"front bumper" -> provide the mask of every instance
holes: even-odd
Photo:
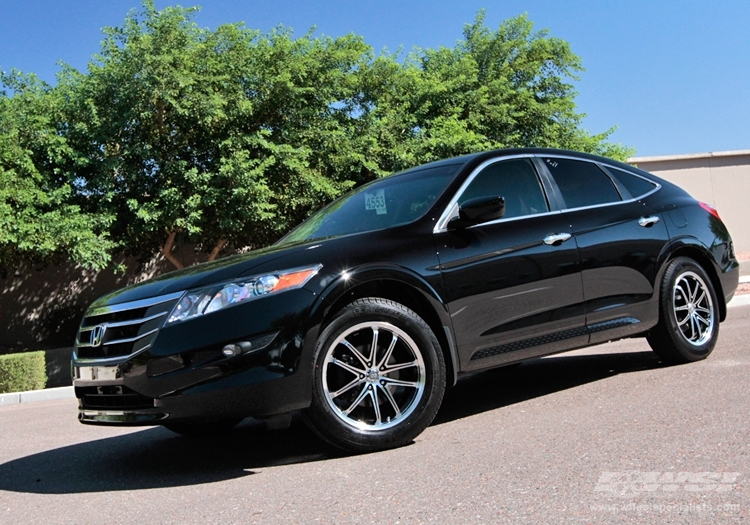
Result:
[[[191,320],[166,326],[162,324],[154,335],[148,335],[148,348],[136,347],[137,351],[121,356],[92,356],[92,345],[83,346],[88,357],[80,357],[77,347],[72,362],[73,383],[79,403],[79,419],[82,423],[109,425],[155,425],[170,421],[189,421],[256,416],[269,416],[303,408],[311,404],[312,352],[318,326],[310,328],[310,311],[315,295],[306,290],[301,289],[225,309]],[[226,356],[221,350],[229,344],[240,344],[244,350],[240,355]],[[98,321],[100,326],[110,321],[86,317],[81,326],[87,328]],[[143,332],[154,330],[153,326],[144,324]],[[101,347],[106,354],[106,341]],[[115,319],[111,324],[123,323]]]

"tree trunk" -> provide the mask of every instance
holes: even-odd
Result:
[[[167,240],[164,246],[162,251],[166,259],[173,264],[175,268],[180,269],[185,266],[176,258],[170,253],[173,247],[175,238],[177,230],[170,232]]]
[[[211,261],[215,260],[219,253],[226,243],[227,241],[224,239],[220,239],[214,247],[209,256],[207,260]]]

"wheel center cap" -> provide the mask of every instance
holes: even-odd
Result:
[[[373,369],[369,369],[366,373],[366,381],[370,383],[374,383],[378,381],[380,377],[379,371],[377,369],[371,368]]]
[[[695,311],[695,305],[691,303],[688,306],[688,311],[690,315],[693,315]]]

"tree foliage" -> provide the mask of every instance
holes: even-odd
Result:
[[[535,31],[525,15],[506,21],[495,31],[485,25],[483,11],[464,30],[464,39],[451,48],[416,50],[404,57],[386,53],[378,55],[356,34],[337,38],[314,36],[314,29],[298,39],[284,26],[264,34],[235,23],[212,30],[200,28],[192,21],[197,8],[169,7],[160,11],[146,0],[141,12],[131,12],[122,27],[104,29],[105,39],[84,73],[64,66],[55,87],[41,85],[31,77],[5,76],[2,80],[14,93],[0,97],[0,220],[4,220],[0,265],[65,255],[85,265],[100,267],[117,251],[146,258],[160,251],[178,267],[183,264],[171,252],[176,242],[196,244],[213,258],[227,250],[268,244],[302,220],[308,213],[356,184],[420,163],[484,149],[521,146],[551,146],[598,153],[622,159],[632,152],[606,140],[612,130],[592,136],[582,128],[583,115],[576,112],[573,85],[582,64],[566,42]]]
[[[70,147],[61,130],[58,93],[42,83],[34,76],[14,72],[2,76],[2,83],[14,89],[15,97],[0,96],[0,270],[4,271],[23,262],[42,264],[70,259],[86,267],[100,269],[106,267],[110,260],[110,252],[116,247],[107,234],[111,216],[101,212],[83,213],[72,197],[75,192],[72,177],[81,160],[76,151]]]

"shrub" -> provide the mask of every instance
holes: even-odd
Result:
[[[47,380],[46,376],[45,351],[32,352],[3,355],[0,356],[0,394],[4,393],[43,389]]]

